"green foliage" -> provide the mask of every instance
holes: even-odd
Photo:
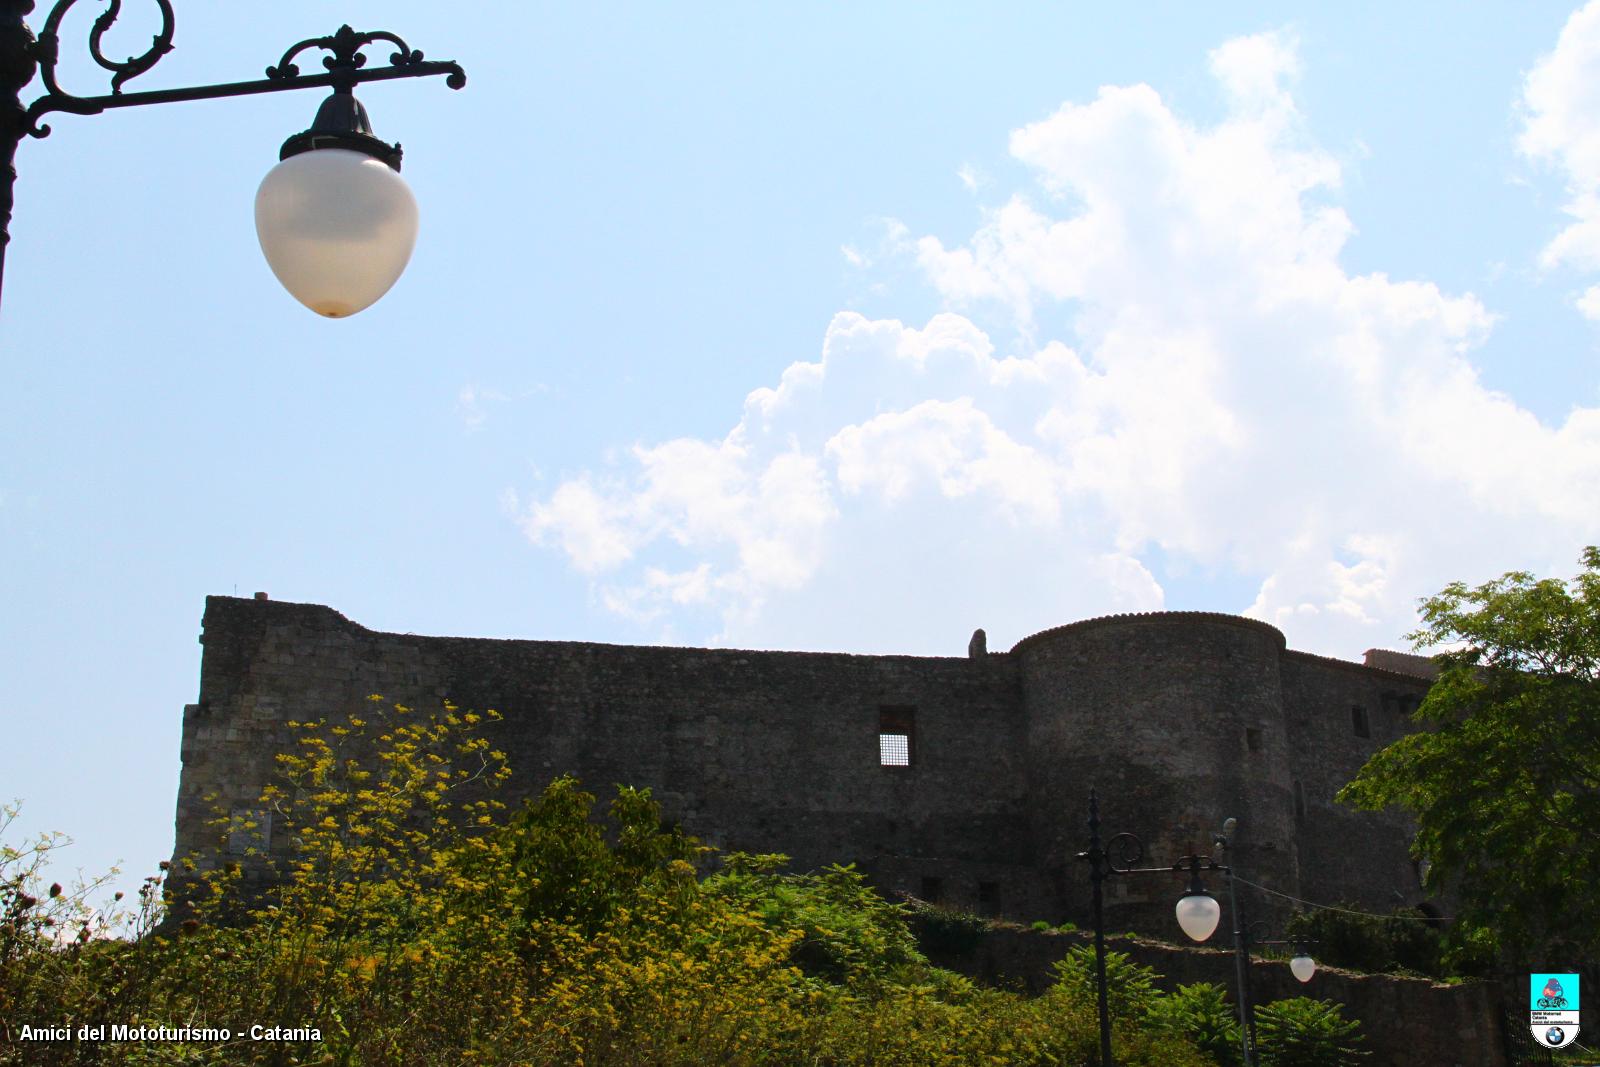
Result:
[[[704,889],[710,894],[751,909],[773,930],[799,930],[802,936],[794,946],[793,960],[806,974],[849,986],[882,985],[896,968],[926,962],[907,923],[906,908],[887,902],[866,884],[864,877],[852,866],[833,865],[815,874],[784,874],[777,871],[788,858],[780,854],[754,855],[735,853],[725,857],[723,870],[704,881]]]
[[[1153,969],[1132,962],[1126,953],[1106,952],[1107,1004],[1113,1023],[1121,1029],[1146,1033],[1160,1039],[1174,1039],[1193,1047],[1221,1067],[1235,1067],[1241,1060],[1240,1038],[1235,1009],[1222,986],[1204,982],[1180,987],[1176,993],[1163,993],[1154,986],[1159,977]],[[1338,1006],[1301,997],[1256,1008],[1259,1067],[1351,1067],[1364,1053],[1359,1051],[1358,1023],[1342,1019]],[[1055,965],[1058,982],[1039,1000],[1065,1011],[1097,1012],[1094,949],[1080,945]],[[1117,1037],[1119,1055],[1125,1037]]]
[[[1214,1059],[1220,1067],[1237,1067],[1242,1058],[1241,1041],[1236,1009],[1229,1001],[1225,990],[1217,984],[1202,982],[1180,986],[1176,992],[1157,998],[1150,1006],[1147,1017],[1152,1026],[1159,1030],[1183,1036],[1190,1040],[1202,1051]]]
[[[128,990],[139,983],[149,953],[131,952],[118,942],[107,943],[107,936],[118,933],[141,935],[153,928],[161,913],[160,874],[145,879],[136,906],[124,909],[120,891],[100,909],[93,902],[117,871],[90,881],[75,880],[66,885],[50,880],[47,873],[52,854],[72,843],[62,834],[47,833],[16,848],[4,840],[20,811],[19,804],[0,805],[0,1027],[28,1018],[27,1008],[40,1001],[62,996],[103,1011],[116,1010],[125,1001]]]
[[[575,778],[561,777],[550,784],[539,798],[526,802],[503,827],[495,827],[484,846],[461,858],[467,893],[477,892],[480,882],[505,885],[505,896],[499,906],[515,916],[515,929],[527,930],[545,923],[559,923],[587,937],[594,937],[617,919],[618,911],[648,894],[676,896],[693,877],[692,861],[703,851],[694,840],[660,822],[658,808],[647,792],[620,786],[609,808],[609,826],[594,817],[595,796],[583,791]]]
[[[919,900],[911,900],[905,905],[915,938],[921,951],[931,956],[945,958],[970,956],[977,948],[990,923],[986,918],[969,913],[957,911]]]
[[[1276,1001],[1255,1009],[1259,1067],[1356,1067],[1369,1054],[1361,1049],[1357,1022],[1343,1019],[1339,1006],[1333,1003],[1301,997]]]
[[[1158,976],[1153,969],[1133,962],[1127,953],[1106,951],[1105,964],[1108,1011],[1114,1019],[1132,1020],[1142,1018],[1158,994],[1155,984]],[[1052,993],[1094,1006],[1097,1002],[1096,959],[1094,949],[1088,946],[1074,946],[1064,958],[1053,965],[1056,977]]]
[[[1048,921],[1042,920],[1036,920],[1031,925],[1031,929],[1040,932],[1047,932],[1051,930],[1052,926]]]
[[[1452,648],[1434,657],[1442,672],[1416,715],[1429,730],[1406,737],[1375,754],[1339,796],[1342,801],[1370,810],[1397,804],[1411,813],[1419,826],[1416,853],[1430,862],[1429,888],[1453,887],[1461,902],[1452,936],[1455,961],[1471,957],[1492,943],[1509,964],[1547,958],[1600,957],[1600,851],[1580,844],[1600,837],[1600,550],[1590,547],[1583,552],[1583,571],[1571,584],[1514,571],[1474,589],[1457,582],[1422,603],[1422,627],[1411,636],[1419,647]]]
[[[705,879],[696,870],[707,849],[665,824],[649,792],[620,787],[605,811],[571,778],[559,778],[513,813],[495,800],[494,787],[510,773],[479,731],[491,719],[444,706],[428,713],[375,701],[359,715],[296,725],[299,740],[264,799],[284,832],[238,864],[217,853],[192,858],[173,920],[159,927],[164,874],[148,880],[137,911],[102,917],[86,901],[94,886],[45,885],[43,863],[55,842],[0,849],[0,1018],[50,1026],[80,1020],[233,1028],[251,1023],[318,1028],[314,1040],[0,1046],[0,1065],[384,1065],[485,1064],[685,1067],[811,1064],[817,1067],[922,1067],[929,1064],[1059,1067],[1093,1062],[1098,1048],[1092,950],[1076,947],[1059,966],[1057,983],[1037,999],[986,987],[927,963],[910,929],[913,919],[975,936],[983,919],[888,904],[849,866],[807,874],[782,873],[783,856],[731,855]],[[1216,987],[1192,986],[1164,996],[1152,971],[1112,952],[1107,965],[1118,1062],[1129,1067],[1204,1067],[1233,1063],[1227,1007]],[[1304,1010],[1279,1028],[1296,1050],[1339,1028]],[[278,884],[247,888],[277,863]],[[249,830],[224,819],[218,833]]]
[[[1443,935],[1436,924],[1426,921],[1426,916],[1414,909],[1398,909],[1390,917],[1376,917],[1354,914],[1349,911],[1317,910],[1299,913],[1292,917],[1286,927],[1286,938],[1303,937],[1317,941],[1315,955],[1321,963],[1369,973],[1407,973],[1439,978],[1446,976]]]
[[[84,1019],[237,1029],[243,1022],[319,1028],[316,1040],[0,1046],[0,1065],[385,1065],[481,1064],[697,1067],[702,1064],[921,1067],[926,1064],[1059,1065],[1089,1063],[1097,1046],[1094,1011],[1065,991],[1031,1000],[930,966],[918,951],[903,909],[883,901],[847,866],[807,875],[780,874],[778,857],[733,856],[704,881],[695,868],[705,849],[667,825],[647,792],[620,788],[603,817],[576,781],[563,777],[511,814],[495,800],[493,788],[509,772],[479,732],[488,719],[445,706],[428,713],[376,701],[359,715],[303,724],[262,804],[274,811],[274,839],[237,863],[220,851],[192,858],[173,920],[159,929],[161,876],[149,880],[140,911],[108,927],[77,894],[43,885],[41,845],[0,851],[0,1018],[49,1025]],[[1180,1034],[1157,1032],[1131,1016],[1118,1022],[1117,1055],[1129,1067],[1207,1067],[1210,1061]],[[1117,975],[1148,991],[1145,973],[1117,965]],[[275,865],[281,881],[270,889],[251,881]],[[954,929],[982,929],[982,920],[952,918]],[[223,819],[218,834],[248,831]]]

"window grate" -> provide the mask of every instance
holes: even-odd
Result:
[[[913,758],[915,708],[911,706],[898,706],[882,705],[879,709],[879,737],[880,767],[911,767]]]
[[[910,766],[910,739],[908,735],[880,733],[880,766]]]

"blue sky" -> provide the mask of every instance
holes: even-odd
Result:
[[[348,2],[180,8],[176,50],[131,88],[253,78],[293,42],[337,27],[386,28],[470,73],[462,93],[426,80],[363,89],[378,134],[402,142],[423,225],[411,267],[382,302],[348,321],[319,320],[280,290],[255,245],[251,200],[282,139],[310,124],[318,92],[55,117],[53,137],[23,144],[0,324],[1,794],[25,800],[22,830],[63,829],[78,839],[68,864],[143,872],[170,851],[181,707],[196,698],[203,596],[238,592],[329,604],[367,627],[418,633],[959,655],[978,625],[999,649],[1042,627],[1110,611],[1170,608],[1248,612],[1282,627],[1292,646],[1355,659],[1368,646],[1401,647],[1419,595],[1515,567],[1566,575],[1600,534],[1600,374],[1600,7],[1470,5],[1070,5],[611,6],[606,13],[530,6]],[[104,91],[82,54],[89,13],[64,43],[66,86]],[[150,13],[131,3],[106,50],[138,52]]]

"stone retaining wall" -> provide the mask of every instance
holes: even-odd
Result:
[[[1448,985],[1422,979],[1360,974],[1320,966],[1308,985],[1294,980],[1286,961],[1255,958],[1251,964],[1251,992],[1256,1005],[1304,995],[1341,1004],[1345,1017],[1360,1020],[1371,1067],[1507,1067],[1499,1011],[1499,992],[1493,984],[1478,982]],[[971,954],[934,959],[936,963],[994,985],[1022,987],[1038,993],[1053,981],[1052,965],[1076,945],[1093,946],[1092,934],[1034,930],[994,923]],[[1232,1001],[1235,991],[1234,953],[1220,949],[1190,948],[1128,937],[1107,937],[1107,947],[1157,971],[1163,990],[1204,980],[1224,986]]]

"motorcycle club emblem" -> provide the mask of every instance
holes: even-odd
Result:
[[[1535,1039],[1542,1045],[1549,1048],[1560,1048],[1571,1044],[1577,1039],[1579,1024],[1579,974],[1530,974],[1530,1023]]]

